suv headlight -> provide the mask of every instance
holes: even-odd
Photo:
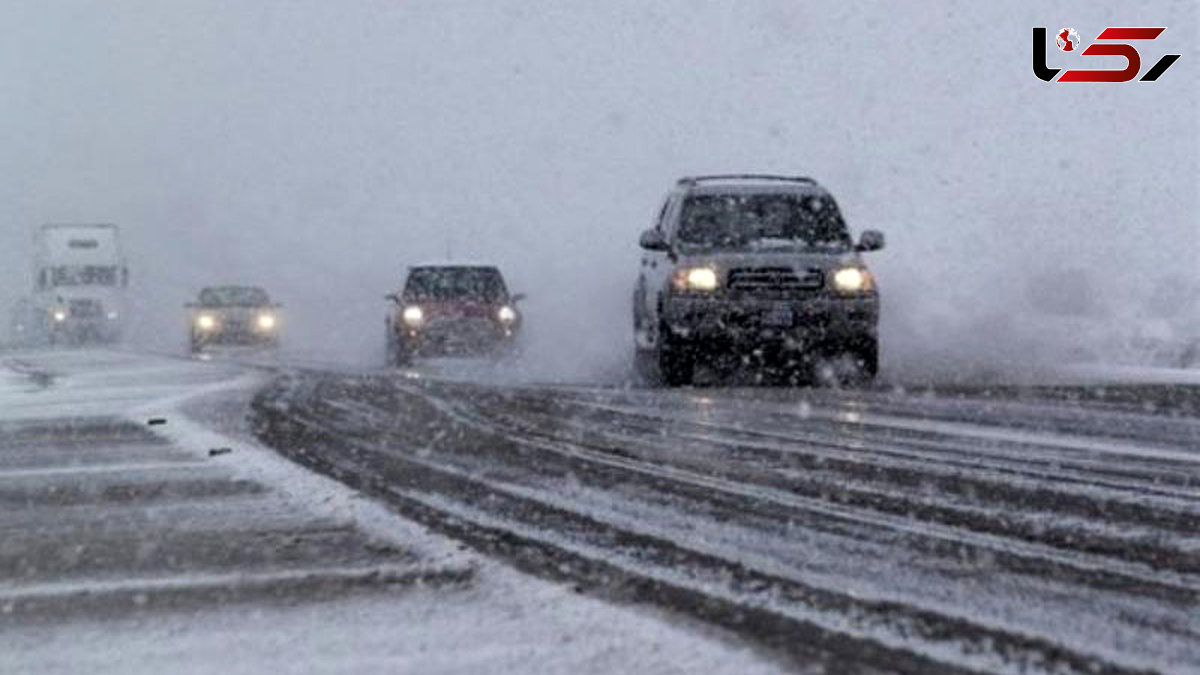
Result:
[[[498,319],[504,323],[513,323],[517,318],[516,310],[509,306],[501,306],[497,312]]]
[[[675,272],[673,280],[674,287],[681,291],[693,291],[710,292],[716,290],[718,286],[718,279],[716,270],[711,267],[693,267],[691,268],[681,268]]]
[[[202,330],[209,331],[215,329],[217,324],[216,319],[213,315],[207,314],[202,314],[197,317],[195,322],[197,327]]]
[[[257,319],[257,325],[260,330],[266,331],[270,331],[274,330],[277,324],[277,319],[273,314],[265,313],[259,315]]]
[[[404,308],[402,315],[404,322],[411,327],[419,326],[424,321],[424,314],[422,308],[413,304]]]
[[[841,293],[850,294],[866,293],[874,290],[874,281],[870,272],[865,267],[846,267],[837,270],[833,276],[834,289]]]

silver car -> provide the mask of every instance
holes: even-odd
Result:
[[[871,379],[878,370],[879,291],[860,253],[881,249],[885,239],[879,231],[864,231],[857,243],[853,242],[833,197],[813,179],[762,175],[729,175],[682,178],[664,201],[655,226],[641,234],[642,261],[634,296],[633,315],[638,364],[672,387],[691,383],[697,364],[729,364],[736,368],[753,361],[767,367],[767,371],[812,377],[820,364],[849,362],[860,378]]]
[[[280,304],[273,302],[265,290],[259,287],[239,286],[217,286],[201,289],[197,302],[186,304],[189,314],[189,345],[191,353],[196,354],[212,346],[240,346],[274,348],[279,345],[281,325]]]

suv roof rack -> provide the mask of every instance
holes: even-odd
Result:
[[[758,180],[788,182],[816,185],[817,183],[814,179],[802,176],[785,176],[766,174],[720,174],[716,175],[692,176],[680,178],[676,185],[693,185],[701,182],[729,180]]]

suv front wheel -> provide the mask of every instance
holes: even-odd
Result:
[[[864,338],[860,340],[854,353],[858,360],[858,364],[867,380],[873,379],[877,376],[879,368],[879,349],[877,340],[873,338]]]
[[[811,379],[817,386],[854,387],[867,385],[877,377],[879,366],[878,342],[873,337],[863,337],[848,343],[819,352],[815,360],[812,364]]]
[[[671,336],[670,331],[663,327],[659,330],[659,337],[655,350],[658,371],[662,381],[666,386],[675,387],[690,385],[693,381],[695,365],[695,356],[689,347]]]

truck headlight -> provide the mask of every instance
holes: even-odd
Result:
[[[503,306],[498,310],[497,315],[500,321],[506,323],[511,323],[517,320],[517,313],[511,306]]]
[[[260,330],[265,331],[269,331],[274,330],[277,324],[277,320],[274,315],[265,313],[259,315],[257,319],[257,325]]]
[[[858,267],[845,267],[836,271],[833,276],[833,284],[835,289],[840,292],[849,294],[864,293],[874,290],[874,283],[872,275],[866,268]]]
[[[695,291],[710,292],[716,290],[718,286],[718,280],[716,270],[710,267],[681,268],[675,272],[673,282],[676,289],[683,291]]]
[[[411,305],[404,308],[402,315],[404,322],[411,327],[417,327],[423,322],[424,318],[423,310],[419,306]]]
[[[207,314],[202,314],[197,317],[195,323],[198,328],[205,331],[210,331],[216,328],[217,323],[214,316]]]

